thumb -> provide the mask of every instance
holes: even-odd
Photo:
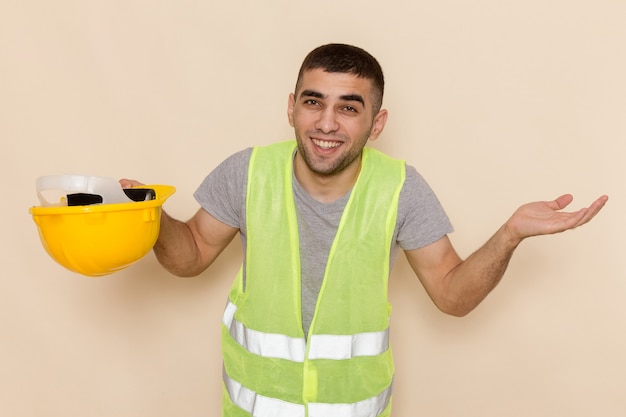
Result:
[[[556,209],[559,210],[563,209],[569,205],[573,200],[573,196],[570,194],[564,194],[557,198],[554,202],[556,205]]]
[[[120,179],[119,182],[123,189],[124,188],[129,188],[139,186],[145,185],[144,184],[136,180],[130,179]]]

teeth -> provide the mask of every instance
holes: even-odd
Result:
[[[313,139],[313,142],[318,146],[324,149],[329,149],[337,147],[341,145],[341,143],[339,142],[332,141],[328,141]]]

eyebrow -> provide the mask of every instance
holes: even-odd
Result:
[[[344,101],[352,101],[360,103],[364,106],[366,105],[362,96],[358,94],[348,94],[340,96],[340,99]],[[300,97],[325,98],[327,97],[321,93],[314,90],[303,90]]]
[[[362,96],[357,94],[350,94],[348,95],[344,95],[340,97],[342,100],[347,101],[355,101],[360,103],[364,106],[366,105]]]
[[[301,94],[299,95],[302,97],[324,98],[325,97],[322,93],[312,90],[303,90]]]

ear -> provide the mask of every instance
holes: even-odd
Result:
[[[374,118],[372,125],[372,128],[370,133],[369,140],[373,141],[377,139],[382,132],[384,128],[387,121],[388,115],[388,111],[382,108]]]
[[[293,93],[290,93],[288,100],[288,118],[290,126],[295,127],[294,124],[293,116],[295,104],[295,97]]]

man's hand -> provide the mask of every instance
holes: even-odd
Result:
[[[172,218],[162,209],[161,216],[159,235],[153,249],[157,259],[165,269],[175,275],[183,277],[196,276],[207,268],[227,246],[237,233],[238,229],[227,225],[216,219],[201,207],[192,218],[185,222]],[[144,184],[136,180],[130,179],[120,179],[119,183],[124,188],[143,186]]]
[[[587,223],[599,212],[608,200],[608,196],[604,195],[599,198],[588,207],[572,212],[565,212],[561,211],[572,202],[573,196],[569,194],[565,194],[552,201],[538,202],[529,203],[519,207],[506,224],[505,227],[512,240],[519,241],[532,236],[558,233],[578,227]]]

